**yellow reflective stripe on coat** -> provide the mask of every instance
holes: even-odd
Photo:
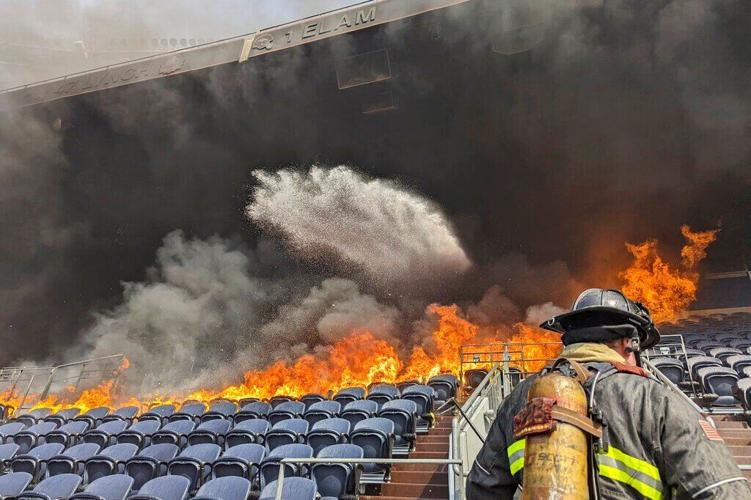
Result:
[[[609,445],[607,453],[598,453],[597,458],[599,475],[625,484],[633,488],[646,498],[657,500],[663,498],[663,488],[658,468],[648,462],[629,455]]]
[[[507,448],[507,452],[509,460],[511,474],[514,475],[518,473],[524,466],[524,454],[526,442],[524,438],[513,443]]]

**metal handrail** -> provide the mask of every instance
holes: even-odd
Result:
[[[277,489],[275,497],[276,500],[282,500],[283,487],[285,464],[350,464],[354,465],[361,464],[424,464],[447,465],[459,465],[463,475],[462,463],[461,460],[443,459],[366,459],[332,458],[328,459],[322,458],[285,458],[280,461],[279,473],[277,481]],[[464,498],[463,483],[460,487],[460,494],[462,499]]]

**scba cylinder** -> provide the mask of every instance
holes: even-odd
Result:
[[[528,500],[552,499],[559,500],[589,499],[588,478],[588,436],[579,428],[564,422],[556,421],[554,430],[548,432],[526,436],[523,475],[523,499]],[[531,386],[528,395],[528,402],[534,398],[549,398],[556,401],[556,406],[567,409],[587,417],[588,410],[586,393],[576,380],[558,373],[551,373],[538,378]]]

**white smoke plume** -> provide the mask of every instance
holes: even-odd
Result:
[[[314,166],[307,173],[284,169],[272,174],[261,171],[253,172],[259,183],[247,208],[247,216],[259,225],[279,231],[286,239],[294,252],[309,257],[318,256],[321,251],[333,254],[346,263],[353,264],[382,284],[435,283],[462,274],[472,265],[447,218],[433,202],[391,181],[369,178],[345,166],[328,169]]]

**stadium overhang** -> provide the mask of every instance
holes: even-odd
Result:
[[[371,0],[296,21],[263,29],[256,32],[194,47],[64,76],[57,78],[11,88],[0,91],[0,109],[23,107],[64,98],[232,63],[244,63],[253,58],[348,33],[365,29],[470,1],[466,0]]]

